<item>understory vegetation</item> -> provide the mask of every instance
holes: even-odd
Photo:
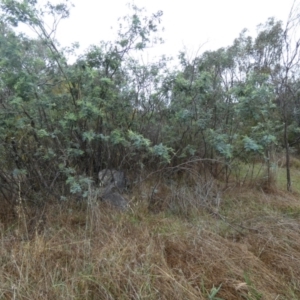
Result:
[[[252,186],[232,187],[222,193],[220,206],[204,203],[198,207],[199,197],[185,186],[169,189],[167,183],[160,182],[155,194],[155,199],[163,201],[164,207],[149,210],[149,195],[153,195],[153,185],[156,181],[142,184],[131,193],[132,199],[128,212],[120,212],[94,199],[89,199],[85,202],[57,203],[48,201],[43,208],[17,206],[13,212],[1,206],[1,240],[0,299],[196,299],[278,299],[295,300],[300,298],[300,246],[299,242],[300,228],[300,211],[299,192],[291,194],[278,189],[268,193]]]
[[[164,56],[146,65],[137,58],[139,53],[163,41],[161,37],[162,10],[148,15],[146,10],[130,4],[131,13],[121,19],[116,40],[100,42],[76,57],[77,44],[63,49],[55,39],[59,21],[68,17],[71,10],[70,1],[42,6],[37,0],[0,0],[0,238],[0,299],[248,299],[300,299],[300,68],[300,6],[295,0],[286,24],[273,18],[258,26],[256,37],[250,37],[244,29],[231,46],[201,53],[192,59],[184,52],[178,53],[179,65],[175,67],[172,59]],[[104,169],[118,170],[126,175],[129,184],[124,196],[128,202],[127,210],[121,211],[100,200],[95,191],[99,185],[98,172]],[[17,29],[21,23],[36,33],[35,39]],[[53,18],[53,28],[47,25]]]

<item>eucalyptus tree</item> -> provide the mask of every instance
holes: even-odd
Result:
[[[300,22],[300,4],[295,0],[290,11],[289,17],[281,36],[282,48],[280,59],[281,67],[279,72],[275,73],[272,79],[276,86],[277,102],[281,110],[281,117],[284,124],[283,138],[286,155],[287,186],[288,191],[292,191],[290,168],[290,156],[289,135],[293,130],[295,132],[295,116],[300,115],[295,104],[297,103],[297,99],[299,76],[300,52],[300,38],[299,34]],[[300,125],[296,124],[296,128]]]
[[[283,144],[286,155],[287,189],[291,191],[291,180],[289,162],[290,151],[289,144],[298,142],[293,138],[299,130],[297,96],[299,77],[299,53],[300,41],[297,34],[299,27],[299,8],[294,1],[287,24],[284,28],[281,22],[271,18],[265,24],[258,26],[258,33],[256,38],[249,37],[245,29],[241,34],[226,51],[231,54],[233,62],[230,69],[231,79],[229,93],[234,111],[232,115],[234,123],[238,122],[239,126],[235,136],[236,146],[231,142],[234,157],[239,153],[244,154],[238,149],[245,150],[247,154],[262,155],[266,160],[269,173],[270,167],[271,151],[275,145]],[[219,64],[216,59],[215,66]],[[240,149],[239,145],[244,145]]]
[[[298,143],[294,137],[299,130],[299,124],[297,124],[298,112],[297,94],[299,78],[300,46],[299,28],[300,22],[300,7],[295,0],[290,11],[287,23],[284,25],[281,21],[276,21],[272,18],[265,24],[260,26],[258,35],[253,46],[253,58],[255,62],[254,71],[257,73],[263,74],[268,77],[268,81],[272,84],[274,95],[274,102],[277,108],[277,117],[282,123],[282,142],[284,146],[286,158],[286,166],[287,188],[288,192],[292,190],[290,168],[290,144]]]
[[[271,152],[275,145],[279,144],[281,139],[279,134],[283,129],[279,121],[282,114],[282,107],[277,104],[279,85],[273,78],[282,78],[283,60],[282,62],[284,34],[281,22],[269,19],[267,23],[258,27],[258,34],[255,39],[247,35],[247,31],[243,30],[239,37],[235,40],[232,46],[214,51],[205,52],[190,62],[186,60],[185,54],[180,54],[182,71],[178,73],[174,82],[170,110],[174,112],[174,122],[172,129],[177,128],[175,135],[175,149],[181,148],[196,153],[203,158],[213,159],[217,157],[222,158],[225,167],[227,180],[230,173],[230,167],[234,160],[246,160],[257,155],[265,159],[268,166],[269,173],[270,167]],[[290,122],[291,118],[285,120]]]

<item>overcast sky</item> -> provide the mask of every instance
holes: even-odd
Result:
[[[158,47],[154,53],[176,56],[180,50],[186,47],[190,53],[196,52],[200,45],[206,43],[203,49],[208,50],[212,50],[230,45],[244,28],[248,28],[253,36],[255,34],[257,25],[266,21],[270,16],[285,21],[290,10],[293,0],[186,0],[182,1],[160,0],[135,0],[134,2],[137,6],[146,8],[149,14],[162,10],[164,14],[162,20],[162,24],[165,29],[162,35],[165,41],[165,45]],[[73,0],[75,7],[72,9],[70,18],[62,21],[58,29],[57,38],[63,46],[69,45],[73,42],[79,42],[81,46],[82,51],[92,44],[96,44],[101,40],[107,40],[112,39],[118,28],[118,24],[117,19],[127,14],[128,10],[126,3],[131,2],[126,0]]]

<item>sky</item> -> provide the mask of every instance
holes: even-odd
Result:
[[[256,30],[256,26],[261,23],[265,23],[269,17],[274,17],[281,20],[286,21],[289,12],[294,0],[186,0],[182,1],[158,0],[135,0],[134,2],[137,6],[146,8],[149,15],[159,10],[163,10],[162,24],[164,31],[161,35],[165,42],[163,46],[155,46],[155,49],[144,53],[150,60],[154,56],[166,55],[176,57],[180,50],[186,49],[191,56],[196,54],[202,44],[200,52],[206,50],[215,50],[221,47],[229,46],[244,28],[250,29],[251,35],[255,36]],[[118,28],[118,17],[122,17],[128,13],[127,3],[132,1],[126,0],[73,0],[75,6],[71,11],[70,17],[60,23],[56,37],[63,46],[67,46],[74,42],[79,42],[81,53],[92,44],[98,44],[100,40],[112,40]]]

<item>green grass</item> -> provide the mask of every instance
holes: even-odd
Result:
[[[286,173],[286,169],[284,168],[278,168],[277,171],[276,177],[277,185],[280,190],[286,190],[287,186]],[[292,188],[293,192],[295,192],[300,194],[300,170],[292,168],[291,167],[291,172]]]
[[[254,185],[264,179],[266,179],[267,175],[266,167],[264,163],[258,163],[252,164],[238,163],[233,169],[233,179],[238,181],[243,184],[250,184]],[[271,168],[275,185],[279,190],[285,191],[287,188],[286,169],[285,167],[274,166]],[[300,194],[300,167],[298,167],[298,160],[294,158],[292,160],[290,172],[291,172],[292,188],[293,192]]]

